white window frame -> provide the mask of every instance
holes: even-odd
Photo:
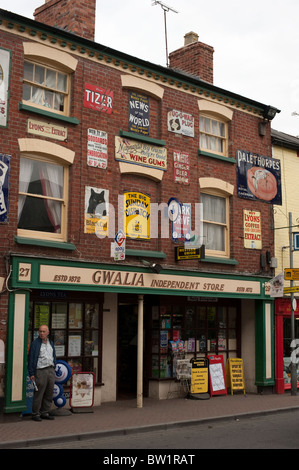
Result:
[[[61,229],[59,233],[48,232],[22,229],[17,229],[17,235],[23,237],[65,242],[67,241],[67,230],[68,208],[69,176],[69,167],[73,162],[75,153],[57,144],[39,139],[19,139],[20,157],[43,162],[60,165],[64,168],[63,187],[63,198],[58,200],[61,204]],[[29,195],[33,197],[44,198],[42,195]],[[23,195],[27,194],[19,191],[18,194]]]
[[[32,64],[36,67],[37,66],[45,67],[47,69],[67,75],[67,83],[65,93],[57,89],[56,92],[64,94],[64,107],[63,112],[53,107],[48,107],[44,104],[38,104],[30,100],[21,99],[23,104],[29,106],[45,111],[64,116],[70,116],[70,101],[71,79],[71,75],[76,69],[78,61],[69,54],[50,47],[35,43],[26,42],[23,43],[24,53],[24,63],[27,62]],[[40,84],[25,78],[23,73],[23,84],[26,84],[30,86],[34,86],[41,89],[41,91],[47,91],[54,92],[55,90],[51,87],[47,87],[46,84]]]
[[[222,157],[228,157],[229,123],[233,117],[233,111],[228,107],[203,99],[198,101],[199,113],[199,148],[201,152]],[[222,145],[222,150],[220,151],[201,144],[203,135],[210,143],[213,138],[217,142],[221,141]],[[206,119],[210,120],[210,128],[202,130],[201,125],[202,119]],[[213,121],[218,129],[218,132],[213,130]],[[220,130],[220,126],[223,126],[224,130],[223,136]]]
[[[221,198],[225,200],[226,220],[222,223],[214,221],[208,220],[203,219],[203,225],[207,224],[216,225],[223,227],[224,231],[224,250],[209,249],[207,242],[204,238],[203,242],[205,245],[205,252],[206,256],[221,258],[230,258],[230,198],[233,194],[234,190],[233,186],[225,181],[214,178],[200,178],[199,182],[201,190],[201,194],[205,194],[209,196],[213,196]]]

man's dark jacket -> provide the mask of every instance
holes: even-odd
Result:
[[[31,344],[28,357],[28,373],[29,377],[30,377],[36,374],[36,371],[39,354],[42,342],[41,337],[37,337]],[[53,352],[54,368],[56,365],[56,354],[54,344],[50,339],[49,341],[51,346],[53,350]]]

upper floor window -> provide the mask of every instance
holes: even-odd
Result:
[[[228,145],[229,123],[232,119],[233,115],[233,111],[225,106],[205,100],[199,100],[198,103],[200,115],[199,120],[199,132],[200,136],[199,141],[200,152],[222,157],[228,157]]]
[[[42,160],[37,160],[30,158],[21,158],[20,163],[19,195],[18,210],[18,229],[51,234],[56,234],[59,239],[63,232],[64,209],[66,206],[65,195],[65,177],[66,169],[61,165],[52,163]]]
[[[230,232],[229,221],[230,217],[229,206],[230,196],[233,195],[234,189],[232,185],[222,180],[214,178],[200,178],[199,182],[201,189],[200,201],[203,203],[203,242],[205,246],[207,256],[228,258],[230,255]]]
[[[42,106],[50,109],[50,110],[64,114],[68,114],[69,79],[67,74],[63,73],[51,68],[35,63],[25,61],[24,66],[23,96],[23,100],[38,106]]]
[[[23,94],[22,99],[23,104],[31,106],[39,110],[52,112],[58,115],[69,116],[70,112],[70,89],[71,75],[76,69],[78,61],[69,54],[54,48],[35,43],[23,42],[24,52]]]
[[[210,117],[200,116],[200,149],[206,151],[216,153],[222,155],[226,155],[227,144],[227,126],[225,123]]]
[[[38,139],[19,139],[19,144],[21,153],[19,179],[18,218],[18,235],[33,238],[41,238],[49,240],[66,241],[67,237],[68,184],[69,165],[73,162],[74,156],[73,152],[61,146]]]
[[[206,252],[211,251],[215,257],[215,255],[222,256],[227,254],[228,236],[228,198],[218,196],[209,194],[201,194],[201,201],[203,204],[203,221],[204,243],[206,248]]]

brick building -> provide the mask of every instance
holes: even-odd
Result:
[[[1,393],[5,412],[24,410],[26,394],[26,356],[28,345],[43,322],[49,325],[59,359],[69,362],[74,372],[91,371],[95,374],[95,404],[115,400],[124,394],[133,393],[141,407],[143,395],[166,399],[173,384],[178,348],[184,348],[185,357],[223,356],[224,365],[229,358],[243,358],[247,392],[274,385],[273,302],[266,291],[266,283],[274,274],[268,261],[273,256],[272,203],[281,204],[280,165],[272,158],[270,122],[278,110],[213,85],[213,48],[199,42],[196,33],[186,34],[183,48],[170,54],[168,68],[147,62],[94,42],[95,0],[82,3],[77,0],[50,0],[36,10],[34,21],[0,9],[0,126],[2,186],[0,220],[1,241],[0,284]]]

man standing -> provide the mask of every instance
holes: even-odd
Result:
[[[37,388],[34,392],[32,411],[32,419],[36,421],[40,421],[43,419],[54,419],[54,417],[49,414],[52,404],[55,379],[56,354],[53,342],[48,339],[49,329],[47,325],[41,325],[39,329],[39,337],[32,342],[30,347],[28,359],[28,372],[31,381],[36,383]]]

